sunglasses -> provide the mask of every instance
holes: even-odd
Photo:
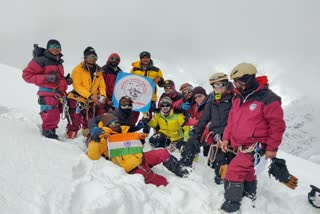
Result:
[[[58,48],[56,49],[61,49],[61,45],[55,44],[50,44],[49,47],[51,49]]]
[[[122,109],[132,109],[133,107],[133,105],[131,104],[126,104],[124,105],[122,104],[120,105]]]
[[[116,62],[120,62],[120,58],[116,57],[112,57],[111,60],[111,61]]]
[[[165,86],[164,89],[172,89],[172,87],[170,86]]]
[[[114,126],[119,125],[120,124],[119,120],[113,120],[115,121],[111,121],[109,124],[109,125]]]
[[[171,106],[171,104],[161,104],[160,107],[162,108],[166,108]]]
[[[86,58],[97,60],[98,58],[98,57],[94,55],[90,55],[85,57]]]
[[[192,91],[186,91],[181,93],[184,95],[191,94],[192,94]]]
[[[194,96],[194,99],[202,98],[204,95],[200,94],[198,94]]]
[[[227,85],[225,83],[221,82],[215,82],[217,83],[213,83],[212,86],[212,87],[217,89],[220,88],[224,87]]]

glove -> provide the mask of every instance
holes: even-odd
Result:
[[[228,164],[223,164],[225,165],[221,165],[219,169],[219,174],[221,179],[224,179],[226,175],[228,166]]]
[[[96,126],[92,128],[91,127],[90,133],[93,140],[97,142],[100,142],[100,138],[99,136],[105,132],[100,128]]]
[[[190,109],[191,108],[191,104],[189,102],[185,102],[179,107],[183,110],[186,111]]]
[[[283,183],[287,186],[292,189],[295,189],[297,186],[298,182],[298,178],[297,178],[289,173],[286,165],[286,161],[284,159],[274,158],[273,158],[268,170],[269,176],[272,175],[274,176],[276,180],[278,180],[282,183]]]
[[[73,82],[72,78],[70,77],[70,73],[68,73],[66,77],[65,75],[65,79],[68,85],[71,85]]]
[[[139,130],[145,127],[145,124],[141,119],[136,126],[136,129]]]
[[[55,83],[59,80],[58,79],[57,71],[53,71],[52,73],[48,74],[45,75],[45,77],[48,82]]]
[[[152,101],[151,100],[150,110],[153,112],[156,110],[156,102]]]

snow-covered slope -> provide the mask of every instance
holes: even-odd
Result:
[[[219,209],[223,199],[223,186],[216,185],[213,180],[214,172],[206,166],[205,160],[201,155],[188,178],[178,178],[161,165],[154,168],[155,172],[167,177],[170,184],[166,187],[156,187],[152,185],[145,185],[141,176],[137,175],[128,175],[119,167],[110,162],[103,159],[92,161],[87,158],[83,151],[83,136],[73,140],[56,141],[44,138],[40,135],[40,118],[38,114],[38,106],[36,102],[36,87],[23,82],[21,78],[21,71],[1,65],[0,70],[1,79],[0,90],[1,99],[0,110],[0,134],[1,138],[0,163],[0,209],[2,214],[18,214],[22,213],[43,214],[66,214],[145,213],[172,213],[195,214],[220,213]],[[266,170],[258,176],[258,198],[256,202],[256,208],[252,208],[252,204],[248,199],[244,199],[241,213],[285,213],[319,213],[319,211],[311,207],[307,201],[307,195],[310,183],[320,187],[320,165],[280,151],[279,157],[286,159],[291,173],[299,178],[299,187],[293,191],[268,176]],[[303,109],[294,111],[296,105],[292,105],[293,112],[297,112],[292,121],[304,120],[304,126],[292,126],[303,138],[310,139],[310,132],[304,132],[301,128],[308,126],[313,127],[313,116],[311,111],[307,111],[310,115],[306,118]],[[58,130],[58,135],[63,136],[66,123],[62,121]],[[292,143],[298,138],[291,137],[291,125],[289,125],[289,135],[285,138]],[[288,151],[301,155],[295,150],[291,151],[284,147]]]

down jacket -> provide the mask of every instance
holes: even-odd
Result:
[[[68,98],[75,100],[77,100],[83,103],[85,103],[88,98],[92,95],[98,95],[106,97],[106,87],[105,82],[103,76],[103,72],[97,65],[97,71],[93,73],[93,78],[92,79],[91,74],[86,67],[84,63],[79,63],[73,70],[71,75],[73,82],[73,88],[75,89],[68,94]],[[90,102],[92,102],[91,99]]]
[[[149,78],[154,79],[155,77],[159,77],[163,79],[164,79],[163,76],[161,69],[160,69],[153,65],[153,63],[151,59],[150,66],[144,71],[142,68],[141,61],[137,61],[132,63],[132,67],[133,67],[130,72],[131,74],[135,74],[137,75],[149,77]],[[157,102],[157,86],[156,84],[152,98],[152,101]]]
[[[280,146],[285,129],[285,124],[283,110],[281,106],[281,98],[269,89],[268,84],[268,80],[266,76],[256,77],[257,82],[259,83],[259,87],[245,98],[241,96],[241,94],[236,89],[234,90],[237,94],[235,98],[230,112],[227,126],[224,131],[223,140],[227,140],[231,141],[231,146],[235,148],[239,146],[249,147],[256,142],[260,142],[266,144],[266,151],[277,151],[279,144]]]
[[[40,56],[36,56],[31,60],[27,66],[23,71],[22,76],[25,81],[29,83],[35,84],[37,86],[44,88],[52,89],[57,92],[62,94],[66,94],[67,87],[67,83],[64,77],[64,69],[62,64],[63,60],[61,59],[62,55],[56,56],[53,55],[46,50],[45,49]],[[58,81],[55,83],[48,82],[44,75],[52,73],[57,71]],[[54,96],[54,93],[46,91],[39,91],[38,94],[40,96]]]

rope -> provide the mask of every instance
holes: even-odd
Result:
[[[62,96],[58,94],[55,94],[55,98],[62,104],[62,108],[61,119],[63,120],[67,118],[69,118],[67,119],[71,121],[72,124],[72,122],[71,117],[69,112],[69,108],[67,100],[67,97],[66,96]]]

